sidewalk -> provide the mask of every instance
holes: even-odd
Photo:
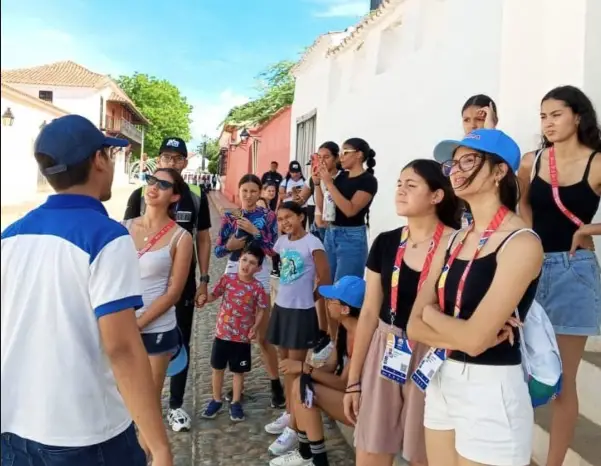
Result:
[[[213,190],[208,193],[208,197],[212,204],[212,207],[214,207],[221,217],[227,211],[239,208],[239,206],[234,203],[230,201],[219,191]]]

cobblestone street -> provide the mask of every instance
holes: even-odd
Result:
[[[258,347],[253,347],[253,369],[245,381],[245,400],[244,405],[246,421],[236,424],[231,422],[225,405],[221,414],[214,420],[205,420],[200,417],[205,404],[211,399],[211,370],[209,361],[216,316],[219,306],[218,301],[198,311],[195,317],[193,339],[191,351],[191,366],[184,407],[193,418],[192,430],[188,433],[175,433],[170,431],[176,466],[206,465],[211,466],[232,466],[239,463],[249,466],[267,465],[271,457],[266,449],[275,438],[264,431],[264,425],[274,420],[282,412],[269,407],[269,381],[264,370]],[[326,438],[331,466],[347,466],[354,464],[352,451],[347,444],[334,423],[327,421],[326,426]],[[225,268],[226,259],[216,259],[213,255],[211,261],[211,279],[214,284]],[[212,238],[216,237],[219,226],[219,210],[212,203]],[[231,387],[231,376],[226,376],[224,392]],[[164,391],[163,401],[166,410],[168,401],[168,390]]]

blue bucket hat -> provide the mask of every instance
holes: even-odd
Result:
[[[43,127],[34,144],[34,153],[39,153],[47,155],[57,164],[42,171],[44,175],[51,175],[67,171],[68,167],[75,165],[89,158],[97,151],[105,147],[127,147],[130,143],[125,139],[107,137],[90,121],[82,116],[72,114],[55,119]]]
[[[503,159],[513,171],[517,171],[520,163],[521,152],[516,142],[510,137],[502,131],[495,129],[478,129],[469,133],[461,140],[445,140],[437,144],[434,150],[434,156],[435,160],[441,163],[451,160],[455,151],[459,147],[467,147],[478,151],[496,155]]]
[[[176,351],[172,356],[170,362],[168,366],[166,375],[169,377],[172,377],[178,374],[184,370],[188,364],[188,355],[183,341],[183,337],[181,333],[178,328],[179,340],[179,346]]]
[[[344,276],[332,285],[324,285],[319,287],[318,291],[321,296],[327,299],[336,299],[352,307],[358,308],[362,308],[365,292],[366,284],[364,279],[356,276]]]

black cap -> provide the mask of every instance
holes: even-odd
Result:
[[[289,172],[302,172],[301,166],[299,162],[297,161],[291,161],[289,165]]]
[[[170,137],[164,139],[160,147],[159,154],[164,153],[162,152],[168,151],[175,152],[180,154],[186,158],[188,157],[188,153],[185,141],[183,139],[175,137]]]

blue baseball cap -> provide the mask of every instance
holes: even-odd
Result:
[[[356,276],[344,276],[332,285],[324,285],[319,287],[318,290],[321,296],[327,299],[336,299],[352,307],[358,308],[362,308],[365,292],[366,284],[364,279]]]
[[[89,120],[79,115],[72,114],[55,119],[43,127],[34,144],[34,153],[39,153],[47,155],[55,161],[57,164],[42,171],[44,175],[50,175],[65,172],[69,166],[75,165],[91,157],[96,151],[106,147],[126,147],[130,143],[125,139],[107,137]]]
[[[521,156],[521,152],[516,142],[510,137],[502,131],[495,129],[477,129],[467,134],[461,141],[453,140],[445,140],[437,144],[434,150],[434,156],[435,160],[441,163],[451,160],[455,151],[459,147],[467,147],[482,152],[494,154],[502,158],[514,171],[518,170]]]

